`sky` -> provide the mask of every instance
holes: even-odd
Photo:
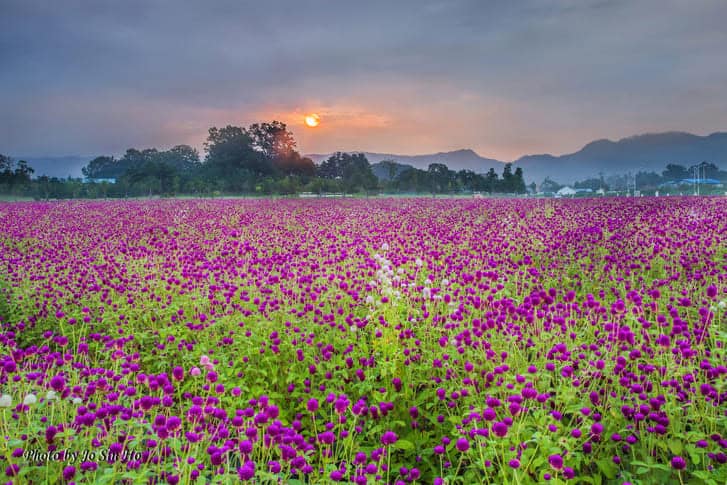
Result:
[[[0,153],[30,156],[122,154],[127,148],[166,148],[182,143],[201,148],[209,127],[281,120],[292,130],[302,154],[356,150],[415,155],[470,147],[483,156],[508,161],[525,154],[574,152],[591,140],[662,131],[687,131],[701,135],[727,130],[726,0],[521,0],[312,1],[236,0],[186,1],[169,0],[77,1],[0,0]],[[303,125],[305,113],[318,112],[322,123],[315,129]]]

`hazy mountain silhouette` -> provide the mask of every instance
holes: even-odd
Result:
[[[65,178],[69,176],[76,178],[82,177],[81,169],[91,160],[96,157],[92,156],[86,156],[71,155],[67,156],[41,156],[37,157],[31,156],[27,157],[21,156],[11,156],[15,161],[22,160],[27,161],[29,166],[34,169],[34,177],[45,175],[52,177]]]
[[[714,163],[720,167],[727,167],[727,133],[716,133],[706,136],[699,136],[682,132],[668,132],[664,133],[638,135],[614,141],[604,139],[591,142],[575,153],[555,156],[549,154],[524,156],[516,161],[516,166],[521,166],[528,181],[540,182],[547,176],[561,183],[569,183],[591,177],[596,177],[600,172],[605,175],[644,171],[662,172],[667,164],[676,163],[687,167],[705,161]]]
[[[597,177],[601,172],[604,176],[642,171],[652,171],[660,174],[669,162],[689,166],[705,161],[711,162],[722,168],[727,167],[727,133],[718,132],[704,137],[683,132],[667,132],[665,133],[636,135],[616,141],[604,139],[593,141],[574,153],[557,156],[549,154],[526,155],[513,162],[515,167],[522,166],[526,181],[540,183],[547,177],[562,183],[571,183],[593,177]],[[404,155],[364,152],[371,163],[390,160],[424,169],[431,163],[445,163],[452,171],[466,169],[485,174],[492,166],[500,175],[505,162],[483,157],[469,148],[455,151],[421,155]],[[318,163],[328,158],[331,154],[313,154],[308,156]]]
[[[598,176],[600,172],[605,176],[630,172],[647,171],[662,172],[667,164],[672,163],[688,166],[705,161],[711,162],[723,169],[727,168],[727,133],[719,132],[706,136],[699,136],[684,132],[667,132],[663,133],[637,135],[614,141],[603,139],[590,142],[577,152],[558,156],[547,154],[523,156],[514,162],[514,166],[523,168],[526,181],[539,183],[548,177],[561,183],[568,183]],[[376,163],[385,160],[393,160],[399,164],[425,169],[432,163],[444,163],[452,170],[458,171],[464,169],[483,174],[493,167],[500,175],[505,162],[481,156],[470,148],[453,151],[418,155],[404,155],[368,152],[364,153],[373,166],[375,174],[383,179],[388,178],[388,171]],[[82,177],[81,170],[94,156],[65,156],[28,157],[12,156],[17,160],[25,159],[35,171],[35,176],[45,175],[60,177]],[[332,154],[308,154],[317,164],[326,159]]]

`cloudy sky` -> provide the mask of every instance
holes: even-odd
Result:
[[[644,132],[680,130],[701,134],[727,130],[727,28],[727,2],[720,0],[624,0],[318,1],[231,0],[219,1],[135,0],[113,1],[0,0],[0,152],[21,155],[117,154],[132,146],[165,148],[183,142],[200,148],[209,127],[277,119],[289,124],[303,153],[358,150],[413,154],[471,147],[482,155],[509,161],[527,153],[567,153],[595,138],[617,138]],[[305,128],[302,117],[309,112],[319,113],[323,121],[317,129]]]

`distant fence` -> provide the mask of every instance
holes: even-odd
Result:
[[[302,192],[298,194],[298,198],[337,198],[354,197],[350,194],[340,193],[324,193],[318,194],[311,192]]]

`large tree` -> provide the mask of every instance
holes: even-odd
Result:
[[[512,183],[513,183],[513,192],[518,193],[524,193],[527,191],[524,179],[523,170],[521,167],[517,167],[515,171]]]
[[[287,130],[286,124],[278,121],[259,123],[251,124],[247,131],[252,140],[252,144],[253,148],[259,151],[267,158],[272,161],[290,156],[295,151],[296,143],[291,132]]]
[[[502,180],[502,191],[508,193],[515,191],[515,184],[514,175],[512,172],[512,163],[507,163],[503,169]]]
[[[165,152],[160,152],[159,156],[159,160],[164,162],[176,170],[182,172],[188,171],[192,170],[198,166],[200,162],[199,154],[197,150],[187,145],[178,145]]]
[[[344,190],[348,192],[355,192],[359,190],[371,190],[377,187],[377,180],[365,155],[361,153],[351,154],[347,153],[337,152],[330,157],[318,167],[317,173],[321,178],[330,179],[341,179]]]
[[[681,165],[677,164],[668,164],[665,170],[661,173],[665,180],[676,181],[691,177],[687,168]]]
[[[3,154],[0,154],[0,172],[9,171],[11,171],[13,166],[13,162],[12,158]]]
[[[119,167],[117,167],[118,161],[112,156],[99,156],[90,161],[87,165],[82,168],[82,172],[85,177],[93,179],[100,178],[107,178],[116,177],[122,175],[119,171]]]
[[[245,129],[229,125],[223,128],[213,127],[209,129],[208,138],[204,145],[207,153],[206,164],[216,170],[223,177],[225,173],[246,171],[254,177],[266,176],[273,173],[273,167],[262,151],[256,149],[254,140]]]
[[[490,168],[485,176],[485,184],[486,190],[490,193],[496,192],[498,190],[499,182],[499,178],[497,173],[496,173],[494,168]]]
[[[455,172],[449,170],[445,164],[439,163],[433,163],[428,166],[427,174],[428,172],[429,186],[431,193],[438,193],[450,191],[452,183],[455,177]]]

